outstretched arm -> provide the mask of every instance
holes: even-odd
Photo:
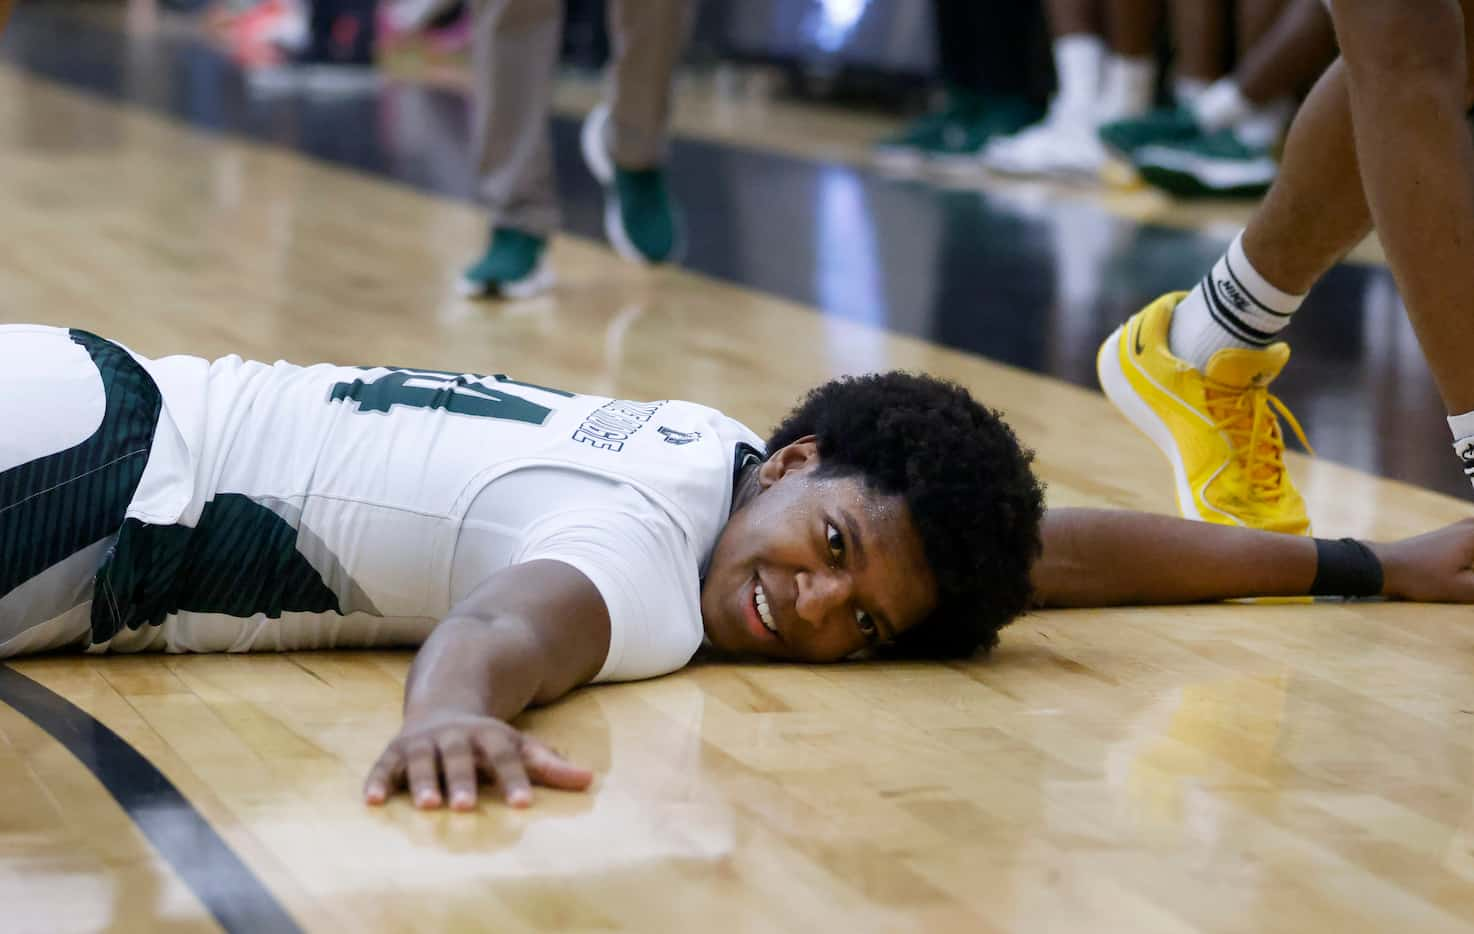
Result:
[[[418,807],[435,808],[443,804],[442,785],[454,810],[474,808],[480,777],[495,779],[508,803],[520,807],[531,803],[533,783],[580,791],[591,783],[593,773],[567,762],[542,743],[508,724],[532,704],[547,704],[593,679],[606,659],[610,638],[609,616],[601,596],[590,580],[570,566],[556,561],[532,561],[499,571],[474,591],[435,628],[416,656],[406,685],[404,725],[369,773],[363,793],[368,804],[380,804],[401,787],[407,789]]]
[[[1125,510],[1061,509],[1047,511],[1043,527],[1044,550],[1032,573],[1039,606],[1070,607],[1188,603],[1261,596],[1297,596],[1309,594],[1317,572],[1317,546],[1312,538],[1223,526]],[[1464,520],[1422,536],[1370,547],[1382,566],[1385,597],[1432,602],[1474,602],[1474,520]]]

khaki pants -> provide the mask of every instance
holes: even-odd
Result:
[[[554,80],[563,30],[564,0],[475,0],[473,55],[475,74],[472,144],[480,196],[492,211],[492,224],[547,237],[559,227],[560,217],[551,151],[549,123]],[[645,168],[664,162],[672,80],[689,32],[695,0],[609,0],[612,54],[605,97],[611,109],[608,144],[615,164],[627,168]]]

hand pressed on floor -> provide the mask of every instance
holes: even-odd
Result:
[[[447,794],[452,810],[466,811],[475,808],[480,780],[484,777],[501,786],[503,796],[512,807],[526,807],[532,803],[532,784],[573,791],[585,791],[593,781],[593,771],[572,764],[538,740],[493,717],[461,713],[446,713],[406,722],[371,769],[363,789],[366,804],[381,805],[398,790],[408,790],[417,808],[429,809],[441,808]]]

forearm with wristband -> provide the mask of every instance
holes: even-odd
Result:
[[[1370,597],[1382,595],[1384,583],[1383,569],[1380,561],[1366,544],[1349,537],[1336,540],[1315,538],[1317,557],[1316,574],[1310,590],[1311,596]]]

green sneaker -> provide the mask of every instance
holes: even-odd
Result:
[[[1158,108],[1140,117],[1108,122],[1100,126],[1098,131],[1100,140],[1112,154],[1128,160],[1141,148],[1152,145],[1178,143],[1204,135],[1190,110],[1180,107]]]
[[[984,98],[982,104],[983,109],[971,118],[961,134],[953,134],[944,142],[944,146],[927,153],[927,168],[946,174],[966,174],[979,172],[981,166],[980,157],[983,150],[996,138],[1009,137],[1034,124],[1043,118],[1044,108],[1019,98]]]
[[[1144,147],[1135,153],[1132,163],[1141,179],[1151,186],[1180,197],[1258,197],[1268,190],[1278,172],[1278,165],[1268,148],[1247,146],[1229,129],[1179,143],[1166,143]]]
[[[918,171],[923,167],[927,152],[942,147],[948,135],[957,133],[965,124],[958,116],[949,110],[941,110],[922,115],[891,136],[884,137],[873,145],[871,155],[876,165],[884,169],[900,172]]]
[[[921,117],[897,134],[881,140],[873,147],[872,158],[879,167],[898,172],[916,172],[923,168],[939,169],[944,171],[975,170],[979,153],[995,137],[1010,135],[1039,120],[1043,109],[1020,98],[987,96],[954,91],[949,93],[947,106],[942,110]]]
[[[601,104],[591,112],[584,122],[581,134],[581,146],[586,165],[606,191],[604,222],[606,236],[619,255],[632,262],[654,264],[677,261],[684,246],[680,213],[668,189],[663,167],[634,170],[621,169],[614,164],[605,141],[605,131],[610,115],[608,107]]]
[[[467,297],[529,298],[551,289],[555,279],[546,257],[546,239],[510,228],[494,228],[486,253],[461,275],[460,293]]]

